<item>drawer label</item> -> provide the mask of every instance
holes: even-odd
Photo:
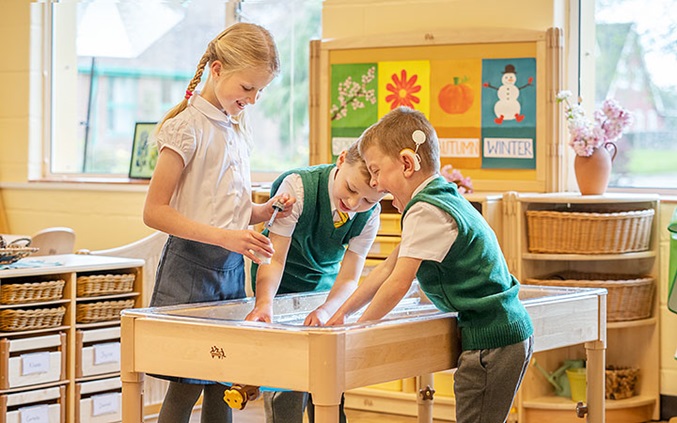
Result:
[[[46,404],[42,405],[39,405],[27,407],[19,408],[20,418],[20,423],[49,423],[49,406]]]
[[[115,363],[120,362],[120,342],[115,342],[111,343],[98,344],[94,345],[94,365],[99,365],[107,363]]]
[[[22,376],[41,373],[45,373],[49,372],[50,368],[50,352],[39,352],[26,354],[21,355],[21,365],[22,363],[21,371]]]
[[[92,416],[97,416],[105,414],[114,414],[119,412],[120,408],[120,393],[110,393],[106,394],[96,395],[91,397],[92,401]]]

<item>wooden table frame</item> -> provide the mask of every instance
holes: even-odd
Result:
[[[428,380],[432,386],[432,373],[453,368],[459,354],[455,313],[438,313],[392,320],[332,327],[303,327],[249,322],[178,318],[156,314],[157,309],[125,310],[122,317],[121,350],[122,414],[124,423],[139,423],[143,421],[143,373],[162,374],[305,391],[312,392],[317,423],[337,423],[341,394],[346,390],[419,375],[424,386]],[[535,352],[585,343],[587,358],[588,386],[588,423],[605,423],[604,378],[606,339],[606,290],[578,288],[565,295],[546,296],[524,302],[533,320],[535,329]],[[432,400],[419,400],[419,422],[432,422]]]

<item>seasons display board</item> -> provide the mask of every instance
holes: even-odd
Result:
[[[476,190],[493,191],[518,190],[541,192],[557,189],[560,182],[558,166],[561,139],[560,126],[556,122],[559,112],[549,96],[559,89],[561,74],[561,31],[554,29],[546,31],[502,31],[485,29],[446,33],[442,32],[389,37],[381,39],[314,41],[311,46],[311,160],[314,164],[334,161],[338,154],[358,139],[362,132],[390,110],[400,106],[407,106],[423,112],[435,127],[439,141],[442,166],[449,164],[472,178]]]

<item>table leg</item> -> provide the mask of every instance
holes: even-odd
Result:
[[[325,406],[314,404],[315,423],[339,423],[339,404],[333,405],[323,405]]]
[[[434,392],[433,374],[425,374],[417,377],[416,380],[417,389],[418,421],[420,423],[433,423],[433,402]]]
[[[587,359],[587,399],[588,407],[587,422],[592,423],[605,423],[605,353],[606,349],[605,342],[601,341],[594,341],[585,344]]]
[[[123,316],[121,319],[121,371],[120,376],[122,384],[122,422],[127,423],[143,423],[143,393],[144,373],[139,373],[134,371],[133,361],[134,355],[134,318]]]

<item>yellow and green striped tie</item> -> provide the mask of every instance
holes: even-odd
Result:
[[[336,214],[338,215],[338,220],[333,222],[336,229],[340,227],[349,220],[349,216],[348,213],[345,213],[339,210],[336,210]]]

